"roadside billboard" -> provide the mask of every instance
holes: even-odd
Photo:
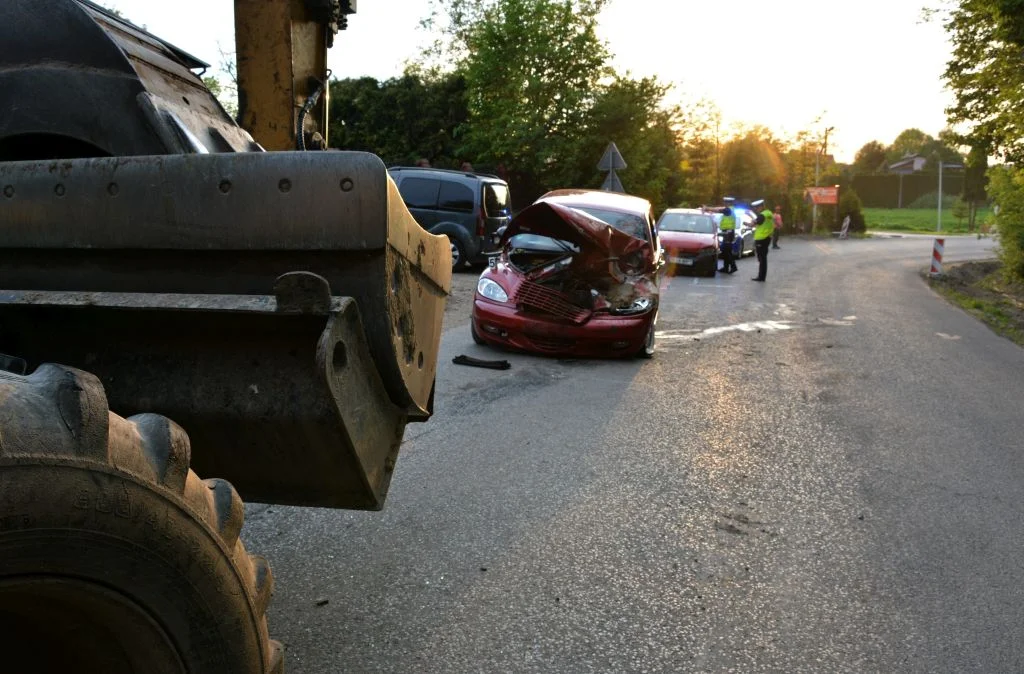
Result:
[[[805,200],[815,205],[834,205],[838,204],[838,186],[825,186],[821,187],[809,187],[805,188]]]

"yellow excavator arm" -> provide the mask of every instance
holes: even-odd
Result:
[[[356,0],[234,0],[236,53],[239,99],[239,122],[265,149],[279,151],[325,148],[328,130],[327,113],[328,89],[327,50],[332,46],[335,35],[346,26],[348,15],[356,12]]]

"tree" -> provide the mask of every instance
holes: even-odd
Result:
[[[887,151],[884,145],[877,141],[873,140],[862,146],[855,156],[853,169],[856,174],[871,174],[885,169],[887,162]]]
[[[465,81],[458,73],[439,74],[410,69],[403,76],[380,82],[371,77],[331,81],[330,85],[329,134],[330,147],[373,152],[390,164],[411,164],[420,158],[427,158],[433,165],[453,168],[459,166],[458,131],[467,121]]]
[[[1024,280],[1024,169],[1013,166],[1000,166],[992,169],[989,173],[990,182],[989,186],[990,194],[1000,209],[994,218],[1000,241],[999,255],[1003,265],[1004,274],[1010,279],[1019,281]]]
[[[101,4],[99,5],[102,9],[119,18],[127,20],[123,13],[119,10],[113,7]]]
[[[974,231],[978,208],[989,199],[986,191],[988,163],[991,141],[984,137],[973,136],[960,138],[962,142],[969,146],[969,151],[965,160],[964,185],[961,197],[967,207],[968,231]]]
[[[928,143],[935,141],[933,137],[916,128],[911,128],[905,130],[900,133],[886,151],[886,164],[891,164],[908,155],[913,155],[922,154],[925,147]]]
[[[813,209],[804,196],[805,188],[815,184],[815,168],[816,160],[820,163],[818,152],[823,148],[813,129],[803,129],[786,142],[787,149],[781,157],[786,168],[787,177],[783,211],[788,214],[788,225],[804,232],[810,222]],[[829,166],[826,161],[825,170],[828,171]]]
[[[202,81],[226,111],[233,119],[237,118],[238,111],[236,90],[232,87],[225,86],[216,76],[208,75],[202,77]]]
[[[991,138],[992,153],[1010,161],[1021,161],[1024,157],[1024,67],[1024,21],[1020,0],[960,0],[951,11],[945,24],[953,45],[953,53],[943,76],[954,97],[954,104],[946,110],[950,124],[968,126],[967,135]]]
[[[957,226],[962,225],[964,219],[970,217],[970,206],[962,197],[958,197],[953,201],[952,208],[952,214],[957,220]],[[969,221],[969,232],[971,226]]]
[[[682,116],[680,108],[661,104],[669,88],[653,78],[633,79],[617,76],[611,82],[599,86],[583,134],[578,171],[565,184],[598,187],[603,180],[596,167],[608,141],[613,139],[629,166],[619,175],[630,193],[649,199],[657,211],[677,204],[682,194],[682,172],[683,154],[675,133]]]
[[[582,161],[600,159],[584,157],[582,141],[600,80],[609,73],[607,48],[597,36],[597,16],[606,0],[437,0],[449,18],[444,31],[448,44],[442,47],[465,78],[469,118],[462,138],[461,151],[471,162],[504,162],[511,174],[530,178],[545,187],[569,185]]]
[[[862,209],[862,204],[858,194],[851,188],[841,189],[841,191],[837,214],[839,223],[842,223],[846,216],[850,216],[850,224],[848,232],[853,233],[862,233],[866,231],[866,224]]]
[[[785,196],[786,174],[785,166],[780,158],[781,144],[776,141],[768,130],[758,127],[748,131],[743,135],[727,143],[722,152],[722,172],[724,176],[723,184],[726,194],[749,199],[764,198],[770,201],[777,201]]]
[[[682,155],[680,167],[682,181],[679,205],[695,206],[717,203],[722,199],[721,165],[721,133],[722,115],[714,103],[706,99],[701,99],[682,110],[676,136]]]
[[[960,0],[950,13],[945,24],[953,45],[953,53],[943,76],[954,95],[954,104],[946,110],[950,123],[968,127],[965,136],[973,140],[968,163],[969,174],[981,170],[982,158],[977,155],[982,152],[1013,162],[1024,162],[1024,10],[1022,0]],[[1000,236],[1000,253],[1007,276],[1024,281],[1024,207],[1024,171],[1012,165],[988,170],[989,193],[1001,209],[994,219]],[[977,190],[978,175],[971,176],[972,190]]]
[[[963,164],[965,158],[958,148],[963,144],[963,138],[948,128],[940,131],[938,138],[927,141],[918,153],[927,158],[926,170],[938,171],[938,163],[940,159],[945,163]]]

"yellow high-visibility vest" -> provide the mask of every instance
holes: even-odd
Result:
[[[756,226],[754,236],[755,240],[761,240],[771,238],[774,230],[774,221],[773,214],[770,210],[766,209],[760,214],[765,218],[763,222]]]
[[[731,216],[723,216],[719,224],[719,230],[726,231],[735,230],[736,222],[734,217],[730,215]]]

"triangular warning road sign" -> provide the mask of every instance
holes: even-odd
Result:
[[[602,171],[609,171],[627,168],[627,165],[614,142],[610,142],[606,149],[604,154],[598,165],[598,169]]]
[[[609,191],[621,193],[627,193],[623,185],[614,170],[611,170],[605,180],[601,189],[605,191]]]

